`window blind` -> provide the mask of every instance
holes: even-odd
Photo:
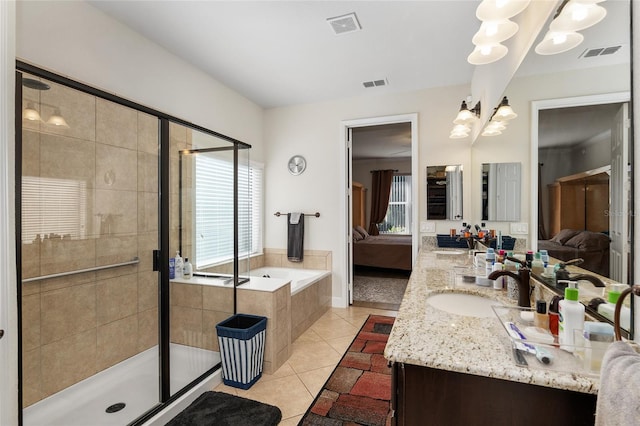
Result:
[[[411,212],[411,175],[394,175],[391,186],[389,204],[385,218],[379,227],[380,233],[393,234],[410,234]]]

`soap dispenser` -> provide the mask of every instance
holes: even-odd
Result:
[[[192,268],[192,264],[190,263],[188,258],[185,258],[183,270],[183,278],[185,279],[189,279],[192,277],[193,273]]]
[[[627,285],[625,284],[612,284],[607,296],[607,303],[601,303],[597,309],[598,313],[613,322],[614,320],[614,314],[616,305],[621,293]],[[620,327],[629,331],[630,325],[630,308],[622,305],[620,313]]]
[[[183,277],[183,273],[184,263],[179,251],[176,252],[175,261],[175,277],[179,279]]]
[[[584,327],[585,306],[578,301],[579,294],[576,281],[571,281],[565,291],[565,298],[559,302],[559,338],[560,348],[569,352],[574,352],[575,342],[574,336],[575,330],[579,330],[581,334]]]

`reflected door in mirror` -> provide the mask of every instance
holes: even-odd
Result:
[[[485,163],[482,167],[482,220],[499,221],[520,221],[521,192],[521,167],[520,163]]]

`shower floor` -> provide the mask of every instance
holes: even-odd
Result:
[[[62,426],[113,425],[126,425],[157,404],[159,398],[158,347],[156,346],[117,364],[26,408],[23,412],[23,425],[30,426],[58,425]],[[220,362],[220,354],[216,352],[172,343],[170,347],[171,375],[171,395],[181,389],[204,372]],[[125,408],[114,413],[106,413],[107,407],[122,402],[126,404]]]

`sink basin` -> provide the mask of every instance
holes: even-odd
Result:
[[[461,293],[438,293],[427,298],[427,303],[437,309],[450,313],[463,316],[468,316],[482,318],[495,316],[494,312],[491,307],[497,305],[501,305],[501,303],[492,299],[476,295]]]
[[[435,250],[432,252],[436,254],[453,255],[457,255],[465,253],[463,251],[451,250]]]

